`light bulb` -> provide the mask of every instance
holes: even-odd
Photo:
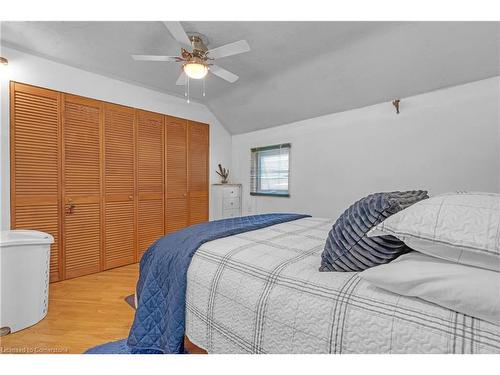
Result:
[[[11,66],[9,66],[8,61],[7,59],[1,56],[0,57],[0,78],[6,79],[6,77],[10,75],[9,73]]]
[[[205,65],[201,63],[195,62],[187,62],[183,67],[183,69],[187,76],[193,79],[201,79],[205,77],[207,75],[208,71],[208,67]]]

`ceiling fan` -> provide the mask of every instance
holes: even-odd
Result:
[[[209,72],[231,83],[236,82],[239,77],[231,72],[217,65],[213,64],[214,60],[225,57],[236,55],[241,53],[248,52],[250,48],[246,40],[241,40],[211,49],[207,48],[203,35],[195,34],[188,35],[183,28],[180,22],[171,21],[163,23],[177,42],[181,45],[181,56],[143,55],[132,55],[133,59],[139,61],[173,62],[182,63],[182,70],[180,75],[176,82],[176,85],[189,85],[189,79],[204,79]]]

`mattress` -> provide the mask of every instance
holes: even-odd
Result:
[[[417,298],[407,297],[382,290],[361,279],[356,272],[319,272],[320,259],[326,237],[333,223],[331,219],[305,218],[208,242],[202,245],[194,255],[188,271],[186,302],[186,334],[193,343],[211,353],[500,353],[500,327],[479,319],[461,314]]]

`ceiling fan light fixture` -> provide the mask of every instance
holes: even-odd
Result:
[[[208,68],[205,64],[198,62],[186,62],[188,63],[184,64],[183,69],[185,73],[189,78],[194,79],[202,79],[206,76],[208,72]]]

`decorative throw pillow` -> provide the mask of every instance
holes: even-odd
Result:
[[[320,271],[361,271],[376,265],[388,263],[410,249],[399,239],[391,235],[369,238],[365,235],[375,226],[390,216],[402,210],[423,199],[428,198],[427,191],[419,190],[415,191],[375,193],[358,201],[348,208],[337,220],[329,233],[322,256]]]
[[[368,236],[392,235],[400,239],[409,247],[419,252],[443,259],[459,263],[493,270],[500,271],[500,194],[488,193],[467,193],[450,193],[439,195],[418,203],[404,211],[398,213],[378,225],[369,232]]]

